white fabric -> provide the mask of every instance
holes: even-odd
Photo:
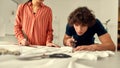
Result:
[[[57,53],[62,53],[70,55],[75,58],[80,59],[93,60],[98,60],[99,58],[103,58],[108,57],[115,54],[114,52],[110,51],[79,51],[72,53],[72,48],[70,47],[63,47],[59,48],[49,47],[39,46],[36,48],[32,48],[30,49],[29,47],[25,49],[22,50],[23,54],[20,56],[27,57],[32,56],[36,56],[42,54],[40,55],[46,54],[47,55]]]
[[[35,65],[33,64],[29,66],[25,66],[22,68],[92,68],[92,67],[85,65],[74,62],[78,59],[74,58],[69,58],[67,59],[53,59],[44,64],[43,65],[39,63]],[[43,63],[44,63],[44,62],[43,61]]]
[[[96,62],[99,58],[103,58],[111,56],[109,55],[114,55],[114,52],[110,51],[80,51],[72,53],[72,48],[70,47],[66,47],[56,48],[52,47],[38,46],[37,48],[29,47],[14,45],[0,45],[0,48],[5,48],[13,51],[16,50],[20,51],[22,54],[19,56],[6,55],[4,56],[5,55],[0,56],[0,61],[3,61],[0,64],[0,68],[92,68],[92,67],[87,65],[81,64],[76,61],[79,61],[80,59],[91,60],[96,60]],[[44,58],[33,60],[20,60],[20,58],[24,58],[34,56],[39,56],[44,54],[49,55],[49,54],[53,54],[56,53],[62,53],[67,54],[73,56],[70,58],[61,58],[63,59],[59,58]]]
[[[72,48],[70,47],[64,47],[58,48],[52,47],[38,46],[37,47],[37,48],[23,46],[13,45],[1,45],[3,46],[0,45],[1,48],[5,48],[12,51],[18,50],[19,51],[22,53],[20,57],[24,57],[23,58],[25,57],[34,56],[46,54],[47,55],[57,53],[64,53],[70,55],[75,58],[79,59],[94,60],[98,60],[99,58],[103,58],[108,57],[115,54],[114,52],[110,51],[79,51],[72,53]]]
[[[72,57],[75,57],[80,59],[93,60],[98,60],[99,58],[103,58],[108,57],[115,54],[114,52],[110,51],[80,51],[78,52],[74,52],[76,53],[72,54]]]

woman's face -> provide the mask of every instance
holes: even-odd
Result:
[[[76,23],[73,25],[75,30],[77,34],[77,35],[81,36],[82,35],[87,31],[88,27],[87,25],[83,25]]]

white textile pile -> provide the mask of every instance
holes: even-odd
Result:
[[[62,48],[49,47],[39,46],[36,48],[31,48],[33,49],[28,48],[27,50],[27,48],[24,50],[22,50],[22,54],[21,57],[25,57],[25,56],[29,57],[30,56],[34,56],[46,54],[47,55],[57,53],[62,53],[67,54],[75,58],[80,59],[93,60],[98,60],[99,58],[103,58],[111,56],[115,54],[114,52],[110,51],[77,51],[73,53],[72,52],[72,48],[70,47],[60,47]]]
[[[74,53],[73,52],[72,57],[75,57],[79,59],[94,60],[98,60],[99,58],[103,58],[111,56],[115,54],[114,52],[110,51],[79,51]]]

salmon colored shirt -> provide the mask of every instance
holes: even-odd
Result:
[[[20,4],[18,7],[16,18],[15,22],[15,26],[14,28],[16,39],[17,37],[19,44],[21,40],[26,39],[31,43],[29,44],[36,45],[46,45],[46,43],[51,43],[53,39],[53,35],[52,22],[52,13],[51,8],[50,8],[47,6],[43,4],[41,4],[41,9],[40,7],[35,15],[33,12],[32,7],[32,3],[31,2],[24,4]]]

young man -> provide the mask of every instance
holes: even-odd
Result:
[[[43,45],[50,46],[59,47],[53,43],[52,44],[53,36],[52,21],[52,12],[51,8],[43,4],[43,1],[45,0],[30,0],[24,4],[20,4],[18,8],[16,18],[14,30],[15,31],[15,35],[18,40],[19,44],[26,46],[35,45]]]
[[[98,51],[105,50],[109,50],[113,51],[115,50],[115,46],[110,36],[105,29],[101,23],[98,19],[95,19],[95,17],[90,10],[86,7],[80,7],[76,9],[70,14],[70,15],[68,19],[68,23],[66,27],[66,35],[65,33],[63,41],[64,45],[74,47],[74,51],[79,51],[84,50],[93,51],[100,50]],[[94,43],[94,36],[96,32],[98,36],[100,41],[101,41],[101,44],[98,44]]]

